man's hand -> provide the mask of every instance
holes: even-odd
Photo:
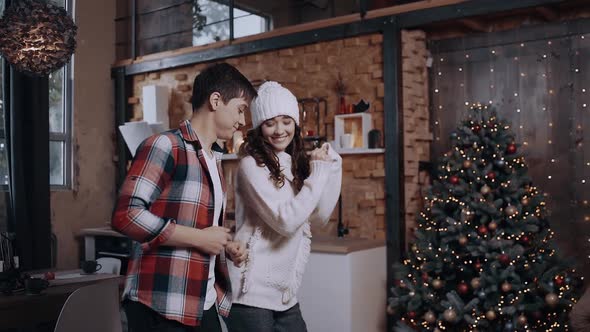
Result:
[[[226,253],[229,255],[230,261],[231,259],[236,267],[240,267],[246,259],[248,255],[248,251],[245,246],[245,245],[238,241],[230,241],[226,246]]]
[[[220,254],[227,244],[232,240],[229,229],[224,227],[213,226],[211,227],[205,228],[198,231],[196,240],[194,246],[203,252],[210,255],[216,255]]]

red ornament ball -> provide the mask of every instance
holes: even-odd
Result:
[[[488,232],[488,228],[484,225],[480,225],[478,228],[478,232],[482,235],[486,235]]]
[[[530,243],[530,239],[529,237],[525,235],[526,236],[522,236],[521,239],[520,239],[523,244],[528,244]]]
[[[516,145],[512,143],[507,146],[506,151],[509,155],[510,154],[516,153],[517,149]]]
[[[429,278],[429,275],[426,273],[422,273],[422,280],[425,282],[427,282]]]
[[[496,177],[496,173],[492,171],[491,170],[488,174],[487,172],[487,178],[491,179],[489,180],[494,180]]]
[[[481,262],[477,261],[474,265],[474,266],[476,269],[480,269],[482,266]]]
[[[498,256],[498,258],[499,262],[505,265],[509,264],[510,262],[510,258],[509,256],[505,254],[502,254]]]
[[[468,293],[467,292],[469,291],[469,286],[465,283],[463,282],[459,284],[457,288],[458,293],[463,295]]]
[[[565,284],[565,280],[563,276],[556,276],[554,279],[555,285],[559,286],[563,286]]]
[[[481,126],[478,124],[477,124],[472,127],[472,131],[475,133],[477,133],[481,130]]]
[[[417,318],[416,317],[416,313],[415,311],[411,311],[407,313],[408,318],[413,319]]]
[[[459,180],[459,177],[454,175],[452,176],[451,176],[449,180],[451,184],[458,184]]]

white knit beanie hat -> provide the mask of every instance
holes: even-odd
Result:
[[[251,105],[251,115],[253,128],[257,128],[259,126],[265,121],[281,115],[290,117],[294,119],[296,124],[299,125],[299,107],[296,97],[287,89],[283,87],[278,83],[273,81],[267,81],[260,86],[258,90],[258,95],[253,101]]]

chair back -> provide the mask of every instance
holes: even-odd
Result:
[[[118,283],[117,279],[105,280],[86,286],[79,288],[70,295],[63,306],[55,327],[55,332],[75,332],[79,331],[90,332],[122,332]]]

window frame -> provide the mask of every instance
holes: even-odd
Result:
[[[228,40],[231,41],[235,40],[235,30],[234,26],[236,18],[234,15],[234,10],[237,9],[246,12],[250,15],[254,15],[259,17],[263,19],[265,24],[265,31],[259,32],[257,33],[239,37],[242,38],[251,36],[267,32],[272,30],[272,20],[271,16],[256,10],[252,10],[242,6],[236,6],[232,0],[208,0],[210,1],[218,3],[218,4],[227,6],[228,11],[229,15],[227,19],[218,20],[218,21],[206,23],[204,27],[212,25],[221,23],[228,22],[229,34],[227,39],[221,39],[220,41]],[[209,42],[204,44],[194,44],[195,32],[194,28],[191,30],[193,35],[193,40],[192,47],[196,47],[205,45],[216,42],[216,41]],[[249,15],[239,16],[238,18],[245,17]]]
[[[50,184],[50,189],[53,191],[68,190],[72,189],[73,177],[73,143],[72,145],[73,137],[73,68],[73,55],[71,59],[63,68],[63,86],[62,88],[64,124],[63,132],[49,132],[48,149],[51,142],[58,142],[63,144],[63,184]],[[50,158],[52,157],[50,153]]]
[[[59,142],[63,144],[63,184],[50,184],[50,191],[67,191],[73,189],[73,101],[73,67],[74,55],[72,55],[69,62],[59,70],[64,69],[62,87],[63,109],[63,132],[49,132],[48,149],[51,142]],[[65,8],[69,15],[74,19],[73,12],[74,7],[73,4],[74,0],[65,0]],[[50,160],[52,156],[50,153]]]

